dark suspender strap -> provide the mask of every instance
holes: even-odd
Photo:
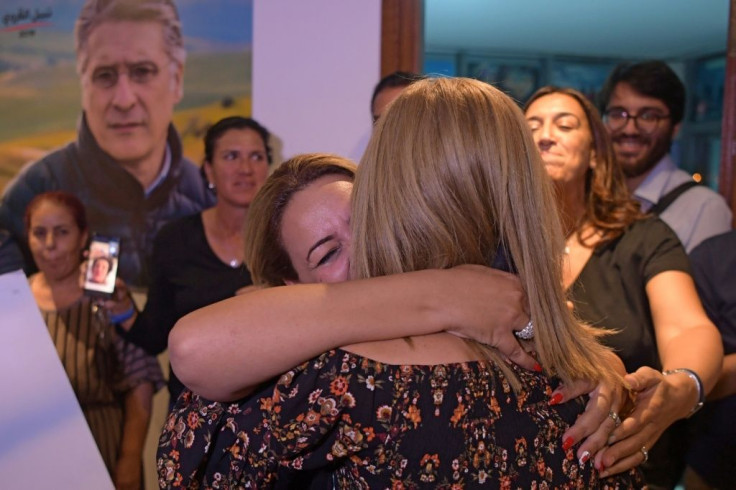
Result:
[[[649,211],[650,212],[656,215],[660,215],[670,205],[682,194],[693,187],[699,185],[696,181],[688,181],[678,186],[663,196]]]

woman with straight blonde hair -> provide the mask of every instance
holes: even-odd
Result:
[[[509,98],[485,83],[466,79],[427,79],[406,89],[379,121],[358,172],[352,204],[351,276],[360,278],[473,264],[504,264],[517,272],[527,293],[536,331],[528,349],[535,349],[544,372],[527,370],[508,362],[495,349],[442,332],[394,340],[351,344],[325,353],[293,369],[240,405],[229,405],[219,430],[206,440],[211,454],[199,482],[204,487],[223,485],[264,488],[299,483],[307,472],[317,472],[330,488],[447,488],[502,487],[637,488],[637,472],[600,479],[586,452],[577,458],[571,441],[563,441],[562,435],[584,410],[581,400],[556,406],[550,399],[556,377],[570,383],[578,379],[621,380],[611,365],[612,353],[598,344],[591,330],[576,324],[566,306],[560,280],[562,238],[549,183],[520,110]],[[167,450],[159,460],[160,472],[177,468],[179,452],[191,446],[176,435],[193,423],[192,414],[209,414],[206,404],[195,411],[172,414],[161,439]],[[223,309],[222,305],[193,315],[202,320]],[[324,196],[335,191],[340,182],[324,182]],[[299,255],[289,253],[293,265]],[[615,426],[607,418],[608,432]]]
[[[353,257],[351,263],[352,278],[359,278],[432,268],[444,268],[462,264],[486,264],[495,260],[498,253],[507,253],[514,263],[528,296],[531,316],[536,324],[535,349],[543,366],[564,380],[613,378],[617,375],[603,361],[609,353],[597,342],[592,330],[577,323],[569,313],[560,283],[562,255],[564,244],[552,189],[523,115],[508,97],[486,84],[468,79],[438,79],[421,82],[397,102],[393,115],[377,127],[377,132],[368,147],[356,180],[353,202]]]

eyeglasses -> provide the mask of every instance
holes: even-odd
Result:
[[[649,134],[655,131],[659,124],[660,120],[671,118],[670,114],[664,115],[656,110],[646,109],[637,115],[633,115],[621,108],[612,108],[604,111],[604,121],[610,130],[615,131],[621,130],[627,125],[629,120],[633,120],[637,129],[643,133]]]

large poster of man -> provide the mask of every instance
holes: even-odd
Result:
[[[250,81],[253,0],[4,0],[0,9],[0,126],[0,188],[5,189],[0,214],[0,227],[7,228],[23,250],[22,216],[25,205],[38,192],[59,189],[76,193],[86,205],[92,231],[121,238],[120,275],[130,284],[144,286],[148,277],[145,264],[154,234],[166,222],[211,205],[214,198],[201,183],[193,164],[199,164],[203,153],[202,136],[208,126],[223,116],[251,114]]]

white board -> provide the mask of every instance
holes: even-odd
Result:
[[[0,486],[4,488],[113,489],[113,485],[72,389],[28,285],[26,278],[20,270],[0,276],[0,394]]]

